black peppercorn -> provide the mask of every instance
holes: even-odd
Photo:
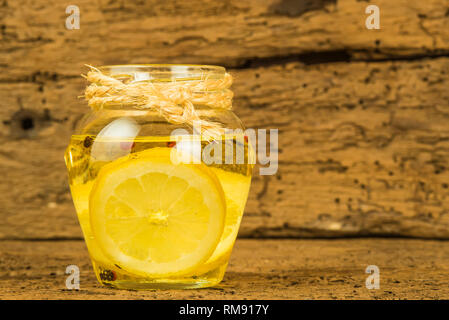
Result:
[[[106,281],[115,281],[116,279],[116,273],[114,271],[110,270],[101,270],[99,274],[101,280]]]
[[[91,137],[86,137],[84,140],[83,144],[85,148],[89,148],[93,143],[93,138]]]

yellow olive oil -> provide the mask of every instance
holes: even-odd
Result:
[[[252,168],[251,151],[246,136],[225,136],[215,141],[172,139],[168,137],[138,137],[131,139],[102,138],[91,135],[73,135],[65,154],[72,196],[96,275],[100,283],[117,288],[147,289],[156,288],[196,288],[214,285],[222,280],[239,228],[250,186]],[[184,230],[198,227],[198,238],[207,232],[200,228],[199,221],[205,223],[210,219],[222,219],[217,217],[224,217],[224,225],[215,225],[220,234],[209,236],[210,246],[202,251],[186,262],[186,268],[180,263],[170,264],[171,260],[179,261],[190,252],[189,241],[183,234]],[[187,217],[196,217],[184,223],[182,228],[170,228],[171,221],[164,210],[153,210],[149,199],[162,203],[168,198],[178,200],[175,193],[178,186],[184,191],[179,193],[179,209]],[[196,164],[184,163],[178,177],[171,174],[178,164],[166,161],[168,151],[176,149],[184,155],[191,154],[190,160]],[[176,204],[164,206],[170,209],[170,215],[177,216]],[[123,239],[126,228],[130,228],[126,244],[113,239]],[[224,216],[214,211],[210,213],[211,208],[223,208]],[[194,179],[185,178],[198,172],[198,181],[196,185]],[[107,243],[118,247],[111,251]],[[210,198],[205,193],[209,187]],[[128,254],[134,259],[126,259]],[[198,244],[192,239],[192,245]],[[145,249],[148,245],[148,257]],[[191,187],[184,186],[191,182]],[[141,177],[136,180],[133,175]],[[135,222],[131,219],[142,219]],[[146,183],[145,187],[139,186]]]

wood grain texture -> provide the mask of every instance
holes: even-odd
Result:
[[[245,70],[235,70],[235,109],[248,127],[279,128],[279,170],[275,176],[260,176],[256,170],[241,236],[306,236],[379,235],[383,234],[428,237],[449,237],[449,227],[447,219],[449,175],[446,162],[448,158],[448,92],[445,87],[449,73],[449,59],[442,58],[433,60],[406,62],[340,63],[306,66],[298,63]],[[40,84],[1,84],[0,90],[5,97],[2,117],[8,122],[2,125],[1,159],[4,165],[0,169],[8,182],[1,185],[0,196],[6,223],[0,227],[3,237],[75,237],[80,236],[68,190],[66,174],[62,157],[74,124],[85,111],[75,97],[82,91],[83,82],[79,78],[45,83],[43,91],[39,91]],[[22,129],[23,120],[29,117],[34,119],[35,127],[27,130]]]
[[[134,299],[192,299],[196,300],[209,299],[351,299],[447,299],[449,295],[447,280],[449,257],[447,243],[440,241],[405,239],[283,240],[260,240],[242,239],[237,241],[224,280],[213,288],[197,290],[158,290],[138,291],[109,289],[99,284],[95,278],[85,245],[82,241],[48,241],[44,242],[0,241],[0,299]],[[80,269],[80,290],[68,290],[65,286],[66,277],[65,272],[67,265],[76,264]],[[365,272],[366,266],[375,264],[380,268],[380,289],[368,290],[364,285],[368,276]]]
[[[449,4],[448,0],[429,0],[424,3],[419,0],[380,0],[375,3],[381,8],[381,29],[373,31],[365,28],[367,2],[354,0],[321,0],[317,1],[261,0],[240,1],[236,0],[215,1],[195,0],[187,2],[178,0],[161,1],[79,0],[76,5],[80,8],[81,30],[66,30],[65,25],[67,3],[55,0],[47,1],[37,0],[3,1],[0,11],[1,26],[0,39],[0,81],[21,81],[33,78],[36,72],[47,72],[51,74],[78,75],[81,67],[87,62],[94,65],[132,63],[210,63],[228,66],[251,66],[253,62],[269,62],[278,59],[302,59],[310,60],[326,58],[325,52],[339,52],[336,59],[378,59],[449,54],[449,22],[447,18]]]
[[[253,236],[293,236],[380,235],[384,234],[425,237],[447,237],[448,182],[447,159],[448,114],[447,110],[448,92],[445,87],[447,82],[448,62],[447,58],[409,63],[364,63],[334,64],[305,67],[293,64],[261,72],[254,85],[255,90],[248,89],[237,95],[246,102],[249,108],[238,109],[242,117],[249,126],[257,123],[270,127],[279,127],[280,161],[278,174],[274,176],[256,176],[248,209],[247,221],[251,221],[251,227],[260,226],[246,232]],[[264,112],[254,112],[257,105]]]
[[[81,29],[72,31],[64,29],[66,4],[56,1],[0,1],[0,174],[3,178],[0,188],[0,239],[80,238],[81,234],[70,198],[63,158],[63,154],[73,128],[88,108],[78,98],[86,83],[79,77],[84,63],[103,64],[157,62],[180,62],[213,63],[227,65],[235,78],[235,111],[249,128],[279,128],[280,169],[275,176],[259,176],[257,167],[240,235],[248,237],[314,237],[384,235],[449,238],[448,206],[449,182],[448,159],[449,81],[449,22],[447,1],[377,1],[381,11],[381,30],[369,31],[364,28],[366,2],[350,1],[191,1],[77,1],[81,11]]]

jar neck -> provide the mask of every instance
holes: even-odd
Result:
[[[203,81],[207,79],[214,80],[220,80],[224,79],[226,72],[225,68],[219,66],[205,65],[188,65],[166,64],[143,64],[141,65],[116,65],[99,67],[99,70],[106,75],[120,80],[125,84],[143,81],[148,81],[156,83],[169,83],[185,81]]]
[[[88,79],[94,84],[86,89],[86,96],[89,100],[89,104],[94,110],[98,108],[115,109],[165,109],[165,112],[173,112],[173,108],[184,107],[189,104],[199,108],[221,108],[230,109],[233,95],[229,88],[232,82],[232,78],[223,67],[203,65],[117,65],[100,67],[94,75],[88,74]]]

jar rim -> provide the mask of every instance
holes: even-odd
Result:
[[[206,78],[211,79],[221,79],[226,75],[226,70],[223,66],[209,65],[185,64],[125,64],[121,65],[107,65],[99,67],[99,70],[106,75],[121,79],[126,82],[147,81],[178,81],[201,80]]]

